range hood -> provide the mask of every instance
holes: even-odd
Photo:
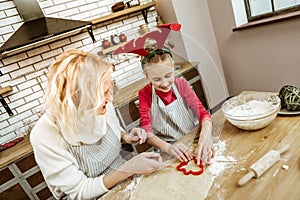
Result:
[[[94,43],[95,39],[92,32],[92,22],[86,21],[75,20],[56,18],[49,17],[45,17],[37,1],[38,0],[13,0],[16,6],[19,13],[25,22],[21,26],[0,48],[0,57],[8,56],[28,50],[69,36],[74,35],[81,32],[82,30],[87,29],[88,32]]]

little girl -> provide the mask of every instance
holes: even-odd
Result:
[[[174,74],[174,62],[172,58],[172,54],[170,50],[166,48],[149,50],[149,54],[141,60],[145,75],[149,82],[145,87],[140,90],[138,94],[140,106],[139,105],[140,117],[140,126],[148,132],[147,143],[148,143],[176,157],[183,162],[191,159],[191,155],[188,153],[188,149],[183,143],[175,144],[171,144],[172,142],[177,140],[190,131],[195,126],[194,117],[198,118],[201,128],[199,135],[198,147],[196,151],[196,158],[199,165],[201,159],[203,163],[209,162],[214,155],[213,143],[211,138],[212,128],[212,122],[210,114],[208,113],[195,93],[190,87],[188,82],[183,78],[176,78]],[[193,117],[188,111],[191,110],[194,116]]]

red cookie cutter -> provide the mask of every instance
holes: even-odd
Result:
[[[178,164],[177,168],[176,166],[177,171],[183,171],[181,172],[185,175],[189,175],[191,174],[197,176],[197,175],[201,175],[204,171],[204,164],[203,166],[202,161],[201,159],[199,166],[198,164],[199,168],[199,171],[188,170],[188,172],[184,166],[187,166],[189,162],[193,160],[196,165],[197,163],[196,157],[192,157],[192,160],[184,162],[184,161]]]

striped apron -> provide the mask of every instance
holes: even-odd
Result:
[[[79,146],[72,145],[68,144],[68,149],[70,153],[74,156],[77,161],[79,165],[79,170],[83,171],[87,177],[96,177],[101,175],[106,174],[118,168],[123,163],[123,159],[120,155],[121,148],[121,144],[119,139],[110,126],[107,123],[107,132],[97,143],[93,144],[86,144]],[[59,198],[62,200],[70,200],[72,199],[66,194]],[[99,198],[95,198],[92,200],[96,200]]]
[[[195,125],[194,118],[185,106],[182,98],[178,91],[177,86],[173,83],[172,87],[175,95],[176,95],[176,99],[171,103],[169,105],[165,105],[158,95],[156,95],[154,86],[152,84],[152,102],[151,109],[152,123],[152,127],[157,136],[166,141],[175,141],[179,139],[184,135],[188,133]]]
[[[100,175],[107,174],[119,167],[123,162],[121,155],[120,157],[121,144],[119,139],[113,131],[110,126],[107,125],[107,132],[97,143],[93,144],[88,144],[77,146],[69,145],[69,149],[70,153],[74,156],[79,164],[79,169],[84,172],[87,177],[96,177]]]

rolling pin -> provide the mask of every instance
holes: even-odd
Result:
[[[258,178],[272,166],[279,160],[280,160],[280,154],[284,153],[289,147],[289,146],[290,145],[286,144],[277,150],[271,150],[268,152],[262,157],[260,159],[250,166],[250,168],[249,172],[238,181],[238,185],[241,186],[247,183],[248,181],[254,177]]]

